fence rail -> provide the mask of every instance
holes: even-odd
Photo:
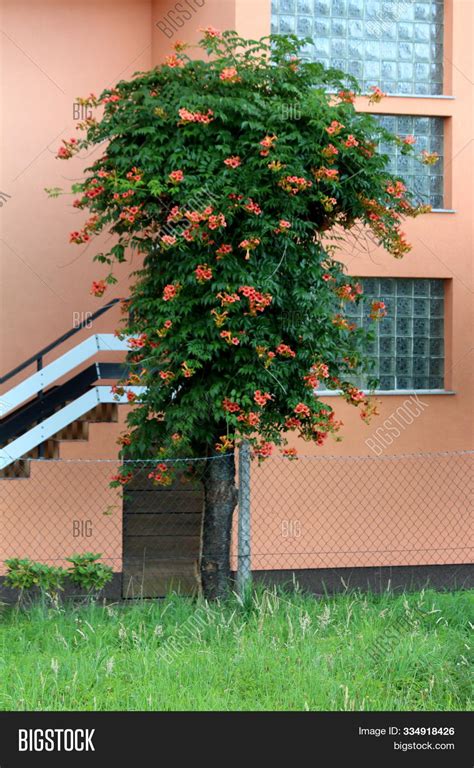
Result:
[[[232,570],[239,568],[239,587],[243,590],[251,572],[384,566],[451,565],[472,563],[473,451],[368,457],[304,456],[292,461],[277,455],[259,463],[243,451],[238,463],[239,507],[234,520],[231,563]],[[202,482],[207,466],[205,458],[165,462],[172,479],[169,485],[156,486],[149,476],[158,462],[128,462],[133,478],[124,488],[110,488],[110,481],[120,465],[117,460],[27,460],[21,477],[0,479],[0,575],[5,573],[4,560],[15,557],[27,557],[41,562],[64,565],[66,556],[87,551],[102,553],[102,559],[122,575],[123,596],[157,596],[175,588],[188,595],[198,591],[201,532],[204,496]]]

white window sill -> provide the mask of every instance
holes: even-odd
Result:
[[[417,390],[376,390],[372,393],[376,396],[395,396],[426,395],[454,395],[457,393],[453,390],[437,389],[421,389]],[[314,392],[319,397],[327,397],[340,396],[343,392],[340,390],[318,390]],[[367,390],[362,390],[364,394],[371,394],[371,391]]]
[[[433,209],[429,212],[432,213],[446,213],[453,214],[457,213],[457,210],[455,209],[449,209],[442,208],[438,209]]]
[[[449,100],[454,100],[456,97],[452,95],[439,94],[437,95],[415,94],[386,93],[386,97],[399,98],[426,99]]]

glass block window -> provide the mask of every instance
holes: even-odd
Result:
[[[408,188],[414,192],[416,200],[419,204],[431,204],[434,209],[444,208],[444,179],[443,175],[444,155],[444,119],[439,117],[410,116],[402,115],[374,115],[380,124],[389,131],[403,138],[409,135],[415,136],[416,140],[414,156],[402,154],[399,147],[382,142],[379,147],[380,151],[389,156],[390,160],[388,170],[404,179]],[[415,158],[424,150],[430,153],[437,152],[439,156],[438,162],[433,165],[425,165]]]
[[[371,278],[363,278],[364,298],[357,306],[346,305],[346,314],[354,322],[364,327],[375,326],[376,336],[368,351],[374,367],[370,376],[358,377],[355,382],[360,388],[367,389],[368,378],[378,378],[380,390],[444,389],[444,281],[439,279]],[[384,300],[388,315],[374,325],[368,319],[371,303],[375,300]]]
[[[336,67],[355,76],[364,90],[376,84],[389,94],[437,95],[443,93],[443,42],[444,0],[272,0],[272,33],[292,33],[302,37],[311,36],[314,43],[305,49],[306,60],[319,61],[325,65]]]

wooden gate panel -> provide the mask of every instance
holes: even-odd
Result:
[[[195,595],[199,590],[199,568],[203,499],[203,489],[199,483],[181,483],[178,478],[171,487],[163,488],[154,487],[142,470],[127,486],[123,502],[124,513],[123,544],[123,594],[124,598],[137,597],[162,597],[173,591],[183,595]]]

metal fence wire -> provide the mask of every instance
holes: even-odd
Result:
[[[378,566],[465,564],[472,562],[473,451],[369,457],[303,457],[293,460],[273,455],[259,464],[244,447],[236,463],[239,503],[234,519],[231,552],[231,568],[238,573],[239,589],[243,589],[252,572],[296,571],[304,569],[359,568]],[[25,460],[21,476],[0,477],[0,575],[6,572],[4,560],[24,556],[48,564],[67,565],[65,558],[73,554],[87,552],[101,553],[103,561],[122,577],[122,597],[160,596],[173,589],[189,595],[199,591],[199,568],[204,497],[203,482],[208,465],[203,458],[165,462],[172,479],[168,485],[158,487],[149,476],[158,462],[126,462],[133,479],[123,487],[110,488],[110,481],[120,465],[118,460]]]

